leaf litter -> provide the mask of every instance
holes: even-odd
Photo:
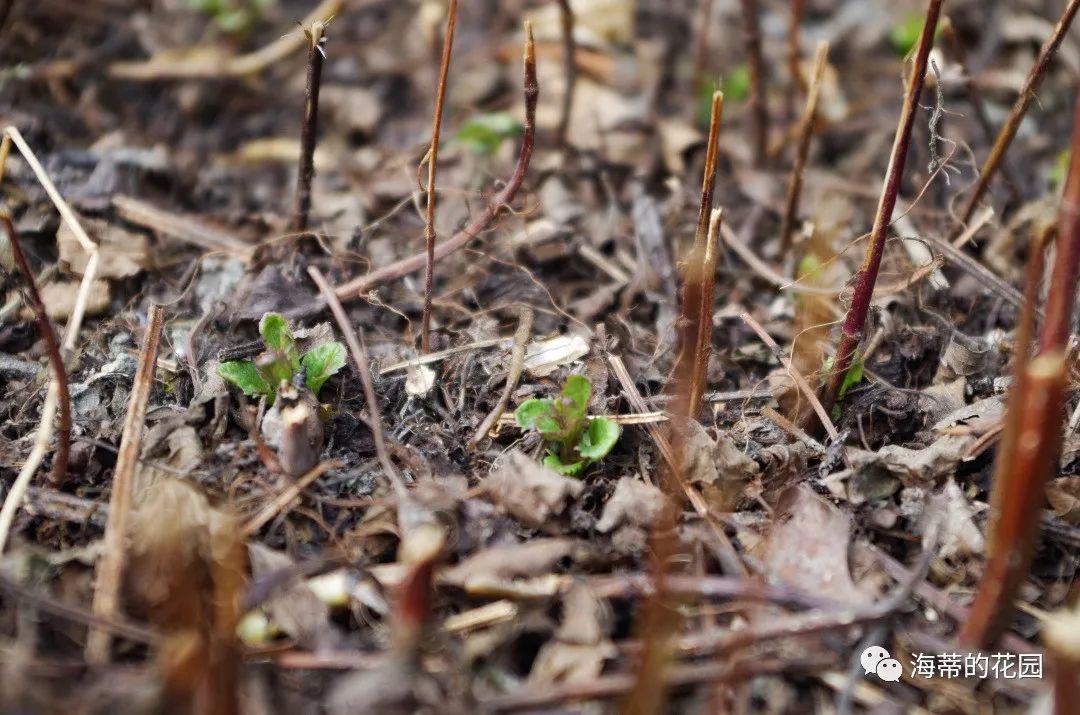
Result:
[[[0,564],[0,709],[24,712],[377,712],[629,711],[648,674],[650,598],[674,606],[682,620],[663,650],[667,710],[863,711],[890,705],[924,712],[1026,712],[1055,696],[1049,663],[1076,663],[1071,627],[1080,527],[1075,393],[1069,391],[1061,452],[1039,501],[1041,537],[998,649],[1044,655],[1042,679],[909,678],[912,642],[939,655],[961,651],[955,639],[995,549],[993,473],[1008,430],[1007,396],[1029,347],[1019,327],[1030,238],[1055,219],[1065,184],[1077,45],[1067,33],[968,233],[957,239],[957,211],[1054,24],[1063,3],[1003,3],[1001,18],[961,3],[945,3],[965,57],[939,37],[921,102],[869,316],[826,434],[815,427],[811,402],[830,372],[903,95],[904,55],[917,45],[926,3],[808,2],[796,34],[795,65],[809,78],[813,45],[829,41],[792,243],[786,253],[780,227],[806,90],[780,61],[791,10],[786,3],[710,3],[706,16],[688,4],[595,0],[459,8],[440,147],[436,243],[467,239],[436,259],[430,302],[423,288],[424,164],[447,4],[263,0],[226,19],[197,3],[132,4],[116,0],[80,10],[62,3],[0,5],[1,123],[18,127],[91,242],[75,232],[21,149],[5,155],[3,205],[24,250],[57,333],[85,313],[78,340],[63,352],[73,411],[70,464],[59,482],[37,474],[21,499]],[[4,249],[0,282],[0,492],[5,500],[31,453],[49,389],[46,342],[37,334],[22,275]],[[726,88],[714,205],[724,208],[714,302],[703,311],[710,349],[700,368],[701,410],[680,417],[680,302],[694,245],[708,134],[699,99]],[[104,619],[92,612],[121,440],[150,306],[165,305],[166,323],[142,429],[118,610]],[[326,20],[310,219],[299,233],[290,224],[305,102],[304,30]],[[759,14],[769,126],[764,161],[754,155],[759,113],[744,37],[744,5]],[[873,637],[906,666],[900,684],[849,672]],[[520,65],[526,14],[533,22],[538,104]],[[323,275],[347,314],[333,325],[308,269]],[[93,632],[109,634],[107,658],[89,668],[83,648]],[[425,302],[430,303],[430,350],[418,352]],[[508,414],[530,404],[544,409],[516,425]],[[675,544],[669,563],[653,563],[663,541]]]

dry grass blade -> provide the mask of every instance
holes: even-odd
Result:
[[[536,75],[535,46],[531,26],[527,22],[525,26],[526,42],[524,56],[524,82],[525,116],[520,152],[513,172],[506,184],[492,199],[481,213],[471,223],[451,237],[435,245],[433,255],[436,262],[464,247],[474,238],[489,227],[492,222],[515,197],[523,182],[532,157],[535,135],[535,114],[539,91]],[[335,288],[335,294],[341,300],[349,300],[365,293],[373,288],[423,268],[428,260],[426,251],[378,269]]]
[[[828,54],[829,46],[828,42],[821,42],[816,51],[813,71],[799,133],[795,163],[793,167],[781,227],[781,257],[787,256],[791,246],[792,235],[797,218],[803,180],[803,175],[808,157],[817,111],[818,98]]]
[[[377,454],[380,463],[397,496],[401,497],[407,493],[405,485],[389,457],[371,374],[370,362],[363,346],[363,332],[359,332],[359,340],[344,310],[322,273],[312,265],[307,271],[326,301],[344,337],[363,387],[365,399],[368,406],[369,417]]]
[[[287,512],[290,504],[309,486],[321,476],[330,470],[341,466],[338,462],[322,462],[298,478],[262,507],[259,512],[245,523],[242,528],[242,534],[246,537],[250,537],[257,533],[265,524],[283,512]]]
[[[447,23],[439,72],[432,126],[431,142],[426,157],[428,172],[426,188],[426,202],[424,234],[426,257],[423,307],[421,322],[421,353],[430,353],[430,318],[434,277],[435,250],[436,180],[438,154],[448,74],[453,45],[457,16],[458,0],[450,0],[447,17]]]
[[[856,276],[852,302],[844,322],[834,361],[820,399],[827,413],[835,403],[858,346],[869,309],[885,246],[889,224],[898,196],[919,99],[925,80],[930,52],[943,0],[930,0],[918,44],[880,198],[864,261]]]
[[[1059,19],[1051,35],[1043,44],[1035,62],[1029,71],[1018,97],[998,134],[990,153],[980,171],[977,183],[960,214],[960,222],[956,233],[962,232],[964,226],[970,219],[1004,159],[1005,154],[1010,146],[1048,68],[1052,57],[1064,38],[1080,6],[1080,0],[1070,0],[1068,5]]]
[[[155,305],[150,308],[147,326],[141,346],[137,370],[130,395],[111,490],[109,516],[105,533],[103,550],[96,567],[93,611],[95,615],[104,618],[112,618],[117,612],[126,551],[125,547],[136,466],[139,458],[147,404],[153,383],[164,313],[164,308]],[[106,631],[95,629],[89,633],[86,648],[86,657],[89,663],[102,664],[109,662],[111,635]]]

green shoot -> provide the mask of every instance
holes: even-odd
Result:
[[[216,24],[221,31],[228,34],[244,34],[248,32],[275,0],[187,0],[188,6],[209,16]]]
[[[530,399],[521,404],[515,412],[515,418],[521,429],[536,429],[548,445],[548,453],[543,461],[545,465],[564,475],[578,475],[588,466],[606,456],[614,446],[621,433],[621,427],[615,422],[603,416],[588,417],[587,409],[592,387],[588,378],[580,375],[571,375],[567,380],[559,397],[555,399]]]
[[[504,140],[515,137],[521,129],[521,124],[510,114],[506,112],[494,112],[477,115],[463,124],[457,133],[455,140],[471,149],[474,153],[485,156],[490,156],[496,153]]]
[[[303,368],[306,387],[316,396],[327,380],[339,371],[346,364],[346,350],[341,343],[334,341],[318,344],[311,348],[302,356],[285,318],[278,313],[266,313],[260,322],[260,332],[266,350],[253,360],[238,360],[221,363],[218,369],[219,373],[224,379],[240,388],[248,396],[266,396],[271,404],[276,396],[277,387],[282,382],[289,382]]]

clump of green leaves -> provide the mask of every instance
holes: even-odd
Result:
[[[531,399],[521,404],[515,412],[515,418],[520,428],[537,430],[548,444],[548,453],[544,460],[545,465],[565,475],[578,475],[590,464],[603,458],[611,451],[620,436],[621,428],[617,423],[603,416],[588,417],[587,409],[592,387],[589,379],[579,374],[568,377],[559,396],[554,399]]]
[[[200,11],[211,17],[221,31],[230,34],[242,34],[248,32],[265,11],[273,4],[276,0],[187,0],[188,6],[195,10]]]
[[[346,350],[342,344],[335,341],[325,342],[310,348],[302,355],[285,318],[277,313],[266,313],[260,322],[260,332],[266,350],[253,360],[236,360],[221,363],[218,368],[220,376],[239,387],[248,396],[266,396],[271,404],[276,396],[277,387],[282,381],[291,382],[293,377],[303,368],[305,384],[312,393],[317,396],[323,384],[346,364]]]
[[[510,114],[506,112],[493,112],[475,116],[464,123],[457,132],[456,141],[470,148],[476,154],[490,156],[496,153],[504,140],[517,136],[521,129],[521,124]]]

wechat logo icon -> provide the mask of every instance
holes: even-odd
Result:
[[[900,680],[902,673],[902,664],[897,660],[892,658],[885,648],[878,646],[872,646],[865,649],[860,656],[860,662],[866,675],[874,674],[883,681],[890,682],[896,682]]]

